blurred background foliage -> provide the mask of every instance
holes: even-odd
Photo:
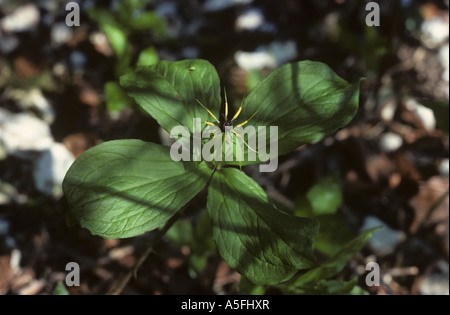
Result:
[[[320,143],[304,146],[279,160],[279,167],[274,173],[262,174],[253,167],[244,168],[267,192],[279,207],[297,215],[317,218],[322,226],[314,245],[321,262],[339,267],[315,284],[308,283],[308,275],[299,275],[298,282],[270,288],[254,287],[223,263],[211,241],[209,219],[198,202],[187,209],[185,217],[173,227],[127,288],[125,293],[155,294],[214,293],[350,293],[355,283],[372,294],[448,294],[449,265],[448,216],[448,133],[449,102],[448,1],[380,0],[380,27],[368,27],[365,22],[367,1],[347,0],[168,0],[80,1],[80,26],[68,27],[65,22],[67,0],[2,0],[0,4],[0,294],[43,294],[64,291],[65,263],[76,260],[82,267],[81,286],[68,288],[70,294],[106,293],[130,268],[145,248],[149,235],[127,240],[105,240],[94,237],[82,230],[69,230],[65,224],[66,205],[60,187],[66,171],[77,156],[98,143],[113,139],[134,138],[166,144],[170,141],[152,118],[144,115],[118,85],[118,77],[138,65],[153,65],[159,60],[207,59],[215,66],[234,106],[270,71],[287,62],[309,59],[325,62],[345,79],[352,82],[363,76],[359,113],[351,124]],[[375,226],[382,227],[360,252],[345,251],[346,245],[362,231]],[[365,287],[365,266],[370,260],[381,265],[382,283],[381,287]]]

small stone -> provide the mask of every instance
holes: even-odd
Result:
[[[23,109],[30,109],[35,110],[39,113],[39,117],[42,117],[43,120],[49,124],[53,123],[55,117],[55,113],[50,103],[39,88],[33,88],[30,90],[13,89],[6,93],[7,96],[15,101],[20,104]]]
[[[397,245],[401,243],[405,239],[405,235],[403,232],[395,230],[386,225],[383,221],[378,218],[374,216],[367,216],[364,220],[362,228],[361,226],[361,231],[376,227],[382,227],[375,232],[373,236],[369,239],[368,244],[376,251],[383,253],[388,253],[393,251]]]
[[[11,251],[10,266],[15,272],[19,272],[21,268],[20,267],[20,263],[22,259],[22,254],[20,250],[16,248]]]
[[[69,59],[70,59],[70,63],[74,66],[73,67],[78,69],[84,67],[84,66],[87,61],[87,57],[80,51],[76,50],[71,53]]]
[[[17,192],[14,186],[8,183],[0,181],[0,205],[5,205],[11,202],[15,197],[17,193]],[[2,234],[3,221],[0,220],[0,234]]]
[[[449,67],[450,67],[449,62],[449,44],[447,44],[442,47],[439,52],[439,59],[444,69],[443,73],[442,74],[442,79],[445,81],[449,82],[450,80],[449,75],[450,77],[449,70],[450,72]]]
[[[0,218],[0,235],[7,235],[9,232],[10,223],[8,221],[2,220]],[[4,185],[1,183],[0,182],[0,190],[2,186],[1,185]],[[1,194],[1,189],[0,192]]]
[[[0,28],[7,32],[20,32],[27,31],[31,30],[35,28],[39,22],[40,18],[40,14],[39,10],[37,6],[33,4],[28,4],[19,7],[10,14],[0,20]]]
[[[430,48],[434,48],[445,40],[445,39],[449,37],[449,24],[443,18],[436,16],[436,17],[426,20],[422,23],[421,28],[423,35],[422,41]]]
[[[70,41],[73,36],[73,32],[71,27],[67,26],[66,23],[65,23],[59,22],[61,23],[57,23],[52,27],[51,32],[51,40],[53,45],[57,47],[58,47],[65,44]]]
[[[17,37],[13,34],[1,34],[0,47],[0,52],[2,52],[4,54],[8,54],[18,47],[19,43],[19,41]]]
[[[6,110],[0,108],[0,143],[2,143],[7,154],[22,156],[23,151],[39,151],[47,149],[51,147],[54,141],[48,124],[42,120],[25,113],[13,114]]]
[[[419,292],[423,295],[449,295],[449,267],[448,263],[444,260],[439,260],[436,264],[432,270],[425,275],[420,285]]]
[[[236,29],[239,31],[247,30],[248,31],[253,31],[261,27],[265,21],[265,18],[261,9],[257,8],[251,8],[247,10],[236,19]]]
[[[257,48],[254,52],[249,52],[237,51],[235,54],[235,60],[239,67],[246,70],[256,69],[271,68],[275,68],[293,59],[297,56],[297,49],[295,41],[274,41],[268,46],[261,46]]]
[[[48,195],[58,197],[62,196],[62,185],[65,175],[75,159],[72,153],[61,143],[54,143],[50,148],[42,153],[35,163],[33,172],[36,188],[41,192]]]
[[[253,52],[247,52],[239,51],[235,53],[235,60],[239,67],[246,70],[257,69],[262,69],[266,67],[271,68],[276,68],[276,63],[274,57],[268,51],[264,50],[261,50]]]
[[[438,167],[439,171],[440,174],[444,176],[449,176],[449,159],[447,158],[445,159],[444,159],[440,162]]]
[[[94,32],[89,36],[89,40],[98,52],[108,57],[113,55],[114,54],[108,39],[106,35],[104,33],[100,32]]]
[[[386,101],[386,102],[383,106],[380,112],[380,116],[384,121],[389,122],[393,120],[395,113],[397,109],[396,101],[394,99],[390,99]]]
[[[385,152],[393,152],[400,148],[403,144],[403,140],[402,137],[395,133],[391,132],[388,132],[383,134],[380,138],[380,140],[379,144],[381,149]]]
[[[410,111],[413,112],[422,123],[422,124],[427,131],[430,131],[435,130],[436,124],[436,119],[434,115],[433,110],[419,103],[414,99],[410,98],[412,99],[408,99],[405,103],[406,108]]]

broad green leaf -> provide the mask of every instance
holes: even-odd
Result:
[[[308,190],[306,196],[310,203],[312,207],[313,212],[315,215],[334,214],[338,209],[342,202],[342,193],[338,175],[330,175],[318,181],[312,188]]]
[[[105,94],[105,100],[108,111],[113,112],[122,110],[126,108],[132,101],[119,85],[115,82],[110,81],[105,84],[104,88]]]
[[[299,277],[295,282],[295,286],[301,287],[308,283],[317,281],[321,279],[328,279],[338,274],[354,256],[358,252],[362,249],[378,228],[374,228],[362,232],[361,234],[356,237],[351,241],[334,256],[322,265],[307,272]]]
[[[121,77],[120,83],[128,94],[135,99],[142,109],[151,115],[169,134],[173,127],[180,126],[188,127],[193,133],[193,118],[199,118],[203,121],[213,121],[208,113],[197,101],[203,104],[219,119],[219,114],[221,103],[219,78],[214,68],[207,60],[184,60],[179,62],[160,61],[157,65],[149,67],[139,67],[133,72]]]
[[[261,70],[257,69],[250,69],[248,73],[246,83],[247,90],[251,91],[252,90],[256,87],[259,82],[263,80],[263,78],[264,78],[262,73]]]
[[[278,126],[278,154],[283,156],[303,144],[316,142],[333,133],[350,122],[356,113],[359,100],[359,82],[349,83],[340,77],[331,69],[323,63],[311,61],[302,61],[284,65],[276,69],[257,85],[244,100],[243,109],[237,122],[245,121],[253,114],[257,112],[247,125],[268,127],[273,126]]]
[[[135,30],[144,30],[157,28],[161,28],[164,24],[164,20],[159,16],[155,13],[150,11],[145,11],[145,7],[151,1],[145,0],[124,0],[126,1],[115,2],[113,8],[120,23],[124,27]]]
[[[106,35],[117,58],[115,65],[115,74],[119,76],[129,71],[129,66],[131,59],[132,47],[128,39],[129,34],[128,30],[121,26],[115,18],[114,14],[105,9],[97,9],[95,8],[88,11],[91,19],[97,23],[102,32]]]
[[[159,59],[156,49],[152,46],[143,50],[139,55],[137,63],[138,66],[150,66],[154,65],[158,63]]]
[[[89,9],[89,15],[92,20],[97,22],[102,32],[104,32],[110,42],[115,54],[119,57],[123,57],[127,52],[130,48],[128,42],[127,33],[117,22],[113,14],[105,9]]]
[[[203,189],[210,176],[212,171],[203,163],[195,167],[193,163],[175,162],[170,157],[169,148],[158,145],[137,140],[117,140],[103,143],[83,153],[73,164],[67,173],[63,183],[63,190],[71,208],[68,218],[69,222],[75,222],[86,228],[93,234],[108,238],[120,238],[136,236],[154,229],[160,228],[182,207]]]
[[[159,29],[164,25],[164,20],[154,12],[146,11],[148,12],[137,13],[139,14],[134,14],[134,18],[128,19],[127,24],[130,28],[136,30]]]
[[[213,224],[213,236],[221,255],[228,264],[255,284],[269,284],[278,283],[289,279],[299,270],[316,266],[315,258],[312,251],[312,243],[318,231],[318,224],[316,220],[296,217],[277,210],[268,200],[268,197],[260,186],[245,174],[234,168],[226,168],[215,173],[209,186],[207,207]]]
[[[101,28],[106,34],[109,40],[114,51],[118,58],[123,58],[127,54],[130,49],[128,42],[127,33],[121,29],[121,27],[111,23],[105,23]]]
[[[145,5],[152,1],[150,0],[125,0],[113,3],[113,8],[117,11],[121,13],[125,13],[128,15],[128,19],[129,19],[133,16],[131,16],[134,11],[143,9]]]

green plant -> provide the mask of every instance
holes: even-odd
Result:
[[[62,281],[58,281],[54,289],[53,294],[54,295],[69,295],[69,293],[66,287],[65,286]]]
[[[70,168],[63,183],[63,188],[71,209],[68,219],[69,224],[78,223],[93,234],[108,238],[132,237],[156,229],[166,232],[187,204],[206,187],[208,193],[206,206],[212,226],[213,238],[220,254],[226,262],[253,283],[262,285],[277,284],[291,279],[301,270],[320,268],[314,255],[312,245],[320,227],[317,219],[300,217],[278,209],[254,180],[233,166],[254,164],[261,161],[178,161],[171,159],[170,148],[137,140],[117,140],[103,143],[83,153]],[[242,119],[247,120],[256,112],[249,124],[256,126],[278,126],[278,155],[285,155],[302,144],[316,142],[349,123],[358,109],[359,82],[352,84],[342,79],[323,63],[308,61],[282,65],[258,84],[242,102]],[[122,76],[120,82],[125,91],[168,132],[179,125],[188,127],[192,137],[194,131],[192,120],[199,117],[203,123],[210,118],[209,113],[198,103],[199,99],[216,117],[220,117],[221,102],[219,78],[213,66],[205,60],[186,60],[177,62],[162,61],[151,67],[139,67],[133,72]]]
[[[346,244],[352,240],[354,234],[348,226],[344,218],[338,210],[342,203],[342,191],[340,179],[337,172],[320,179],[303,195],[297,195],[296,202],[295,216],[305,217],[317,219],[321,223],[321,228],[314,242],[313,247],[322,253],[331,257],[339,252]]]
[[[115,2],[111,11],[107,9],[99,7],[95,7],[89,10],[89,17],[98,24],[99,28],[106,36],[116,57],[115,70],[115,75],[118,77],[132,70],[133,46],[129,39],[131,35],[137,32],[148,31],[150,30],[157,35],[161,35],[165,27],[164,20],[158,16],[155,12],[149,11],[145,9],[146,5],[151,2],[148,0],[125,0],[123,1]],[[112,112],[124,109],[130,100],[117,83],[113,81],[107,81],[104,87],[105,93],[105,101],[108,110]],[[150,46],[141,51],[137,60],[137,65],[153,65],[159,61],[157,53],[154,47]]]
[[[348,226],[341,213],[337,209],[342,206],[342,193],[340,180],[338,174],[332,174],[318,180],[306,193],[297,196],[294,215],[317,219],[320,223],[320,230],[313,243],[313,248],[327,258],[323,263],[307,271],[300,272],[290,280],[284,283],[271,286],[255,285],[246,279],[241,279],[240,292],[248,294],[263,294],[274,289],[286,294],[368,294],[357,285],[357,276],[349,281],[339,279],[340,273],[357,252],[361,250],[377,228],[367,230],[356,236]]]

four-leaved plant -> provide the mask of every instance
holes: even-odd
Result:
[[[256,284],[274,284],[290,279],[300,270],[318,266],[311,247],[319,228],[319,221],[295,216],[280,210],[271,202],[263,189],[251,178],[234,166],[252,164],[256,161],[173,161],[169,147],[137,140],[117,140],[103,143],[83,153],[70,168],[63,183],[63,188],[71,209],[67,222],[79,224],[93,234],[108,238],[122,238],[136,236],[155,229],[160,229],[207,185],[207,209],[212,223],[214,240],[223,259],[233,268]],[[278,155],[284,155],[303,144],[317,142],[350,122],[358,108],[359,82],[352,84],[341,78],[323,63],[306,61],[282,65],[258,84],[243,101],[239,118],[254,126],[278,126]],[[161,61],[155,66],[141,67],[121,78],[120,83],[127,93],[169,133],[176,126],[185,126],[193,133],[193,118],[201,119],[203,128],[212,116],[219,117],[222,104],[219,78],[213,66],[205,60],[185,60],[176,62]]]

